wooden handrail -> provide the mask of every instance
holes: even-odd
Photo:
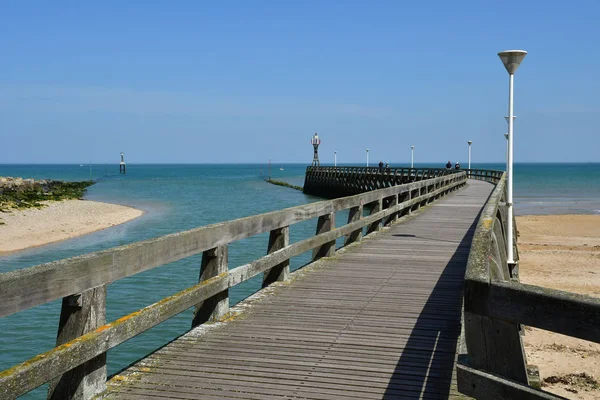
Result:
[[[467,354],[459,355],[458,376],[458,391],[478,399],[504,398],[510,394],[516,398],[547,399],[561,397],[532,388],[527,375],[526,362],[519,331],[521,323],[547,330],[600,343],[600,300],[594,297],[519,283],[507,262],[506,249],[505,175],[500,171],[468,170],[467,176],[492,182],[497,184],[481,213],[473,238],[465,275],[464,318],[464,346]]]
[[[223,303],[223,295],[228,289],[261,273],[265,274],[264,282],[286,279],[285,268],[290,258],[315,248],[314,259],[335,253],[335,239],[346,236],[346,245],[361,239],[357,232],[366,227],[368,233],[378,230],[382,223],[389,224],[399,217],[464,185],[466,181],[466,174],[461,172],[333,200],[319,202],[216,224],[112,249],[20,270],[0,274],[0,315],[6,315],[63,297],[62,315],[77,314],[81,308],[98,306],[90,296],[79,296],[119,279],[202,252],[204,272],[199,283],[176,294],[108,324],[103,322],[90,327],[87,331],[64,336],[56,348],[0,373],[0,397],[17,397],[51,380],[50,398],[61,398],[65,396],[56,378],[72,370],[101,357],[110,349],[193,306],[197,306],[194,325],[210,319],[217,319],[228,313],[228,301]],[[273,243],[267,255],[250,263],[226,271],[227,252],[226,246],[231,242],[270,231]],[[318,217],[319,221],[316,236],[291,244],[286,243],[286,229],[292,224]],[[337,227],[332,219],[336,211],[351,209],[347,224]],[[95,389],[102,388],[106,379],[105,371],[96,378]],[[370,216],[362,217],[362,207],[373,204]],[[281,269],[274,278],[271,270],[275,268]],[[219,296],[219,301],[206,302]]]
[[[348,197],[312,203],[211,225],[93,253],[0,274],[0,317],[1,317],[105,284],[172,262],[239,240],[328,214],[373,202],[379,199],[426,186],[427,182],[419,181],[412,183],[388,188]],[[448,181],[441,177],[435,179]]]

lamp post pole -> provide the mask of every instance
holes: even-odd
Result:
[[[336,168],[337,164],[337,151],[334,151],[334,165]]]
[[[507,167],[508,179],[507,202],[507,232],[507,260],[508,264],[514,264],[513,244],[514,240],[514,233],[513,220],[514,216],[513,203],[513,133],[514,111],[513,102],[514,74],[521,63],[527,54],[527,52],[522,50],[510,50],[498,53],[499,56],[509,74],[509,96],[508,119],[508,163]]]
[[[507,170],[508,171],[508,164],[509,163],[508,158],[508,137],[509,137],[508,133],[505,133],[504,136],[507,141],[506,144],[506,172]],[[506,173],[508,176],[508,172]]]
[[[411,169],[414,168],[414,150],[415,146],[411,146]]]
[[[367,147],[366,152],[366,167],[369,167],[369,150]]]
[[[467,140],[468,146],[468,168],[470,171],[471,167],[471,146],[473,142],[469,140],[468,142]]]

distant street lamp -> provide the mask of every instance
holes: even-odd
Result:
[[[334,166],[337,166],[337,151],[334,151]]]
[[[467,140],[468,146],[468,168],[470,171],[471,167],[471,146],[473,142],[469,140],[468,142]]]
[[[522,50],[510,50],[497,53],[509,74],[509,98],[508,121],[508,160],[507,171],[508,175],[507,206],[508,210],[507,237],[507,262],[514,265],[513,244],[513,220],[514,216],[513,203],[513,130],[514,116],[513,101],[514,75],[519,66],[527,54],[527,52]]]
[[[367,147],[366,152],[366,166],[369,167],[369,150]]]
[[[414,168],[414,150],[415,146],[413,146],[415,145],[411,146],[411,169]]]

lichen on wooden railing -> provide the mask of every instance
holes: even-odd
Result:
[[[211,225],[94,253],[0,274],[0,317],[63,298],[57,347],[0,373],[0,398],[16,398],[50,381],[48,398],[59,399],[88,399],[104,390],[106,383],[106,351],[190,308],[195,308],[192,326],[226,317],[229,311],[228,289],[262,273],[264,286],[289,279],[289,259],[312,250],[314,260],[335,254],[335,239],[345,237],[345,246],[360,240],[364,232],[370,234],[444,195],[466,184],[466,173],[460,172],[371,191],[357,195],[313,203]],[[200,253],[202,257],[198,283],[158,302],[107,324],[105,320],[106,287],[114,281]],[[270,231],[267,255],[250,263],[229,270],[228,264],[228,245],[233,242]],[[289,225],[318,218],[315,236],[293,243],[289,243]],[[349,210],[348,223],[336,226],[335,212]],[[371,210],[369,215],[363,216],[364,206]]]

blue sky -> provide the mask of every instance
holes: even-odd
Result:
[[[91,2],[2,1],[0,7],[0,163],[27,162],[117,162],[122,150],[130,162],[267,162],[307,162],[313,158],[309,138],[318,131],[322,139],[321,161],[331,163],[336,149],[339,163],[362,162],[369,147],[371,161],[409,162],[411,145],[415,145],[416,162],[467,161],[467,140],[473,140],[473,162],[492,162],[505,160],[508,76],[496,52],[517,47],[530,52],[515,76],[515,162],[599,161],[598,125],[600,82],[599,23],[600,3],[592,1],[424,1],[253,1],[218,2],[115,1]]]

